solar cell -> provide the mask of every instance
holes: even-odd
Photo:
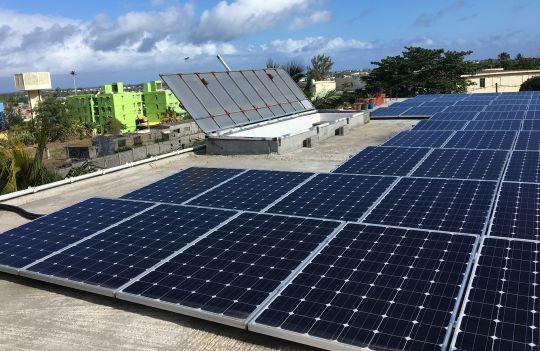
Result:
[[[371,112],[371,117],[396,117],[398,116],[412,107],[410,106],[400,106],[398,107],[385,107],[376,109]]]
[[[493,150],[455,149],[435,149],[421,164],[414,172],[412,176],[425,177],[458,178],[463,179],[496,180],[500,178],[508,155],[508,151]]]
[[[442,121],[446,120],[453,121],[453,120],[458,121],[464,121],[473,120],[478,113],[479,112],[470,111],[466,111],[464,112],[440,112],[433,115],[429,120],[430,121]]]
[[[517,133],[514,131],[457,131],[449,141],[445,145],[446,148],[480,149],[491,149],[510,150],[512,146]]]
[[[418,130],[433,131],[450,131],[459,130],[463,128],[467,122],[465,121],[434,121],[428,120],[430,121],[421,121],[417,123],[413,130],[418,131]]]
[[[456,180],[456,179],[402,178],[367,216],[363,222],[369,223],[391,225],[410,228],[417,228],[462,233],[481,234],[486,224],[489,211],[494,195],[497,183],[490,181]]]
[[[242,214],[155,268],[119,292],[116,297],[136,302],[237,326],[244,327],[245,320],[296,268],[305,259],[325,241],[338,226],[340,222],[251,213]]]
[[[526,114],[525,118],[528,120],[540,120],[540,110],[530,110],[526,112]]]
[[[491,105],[486,106],[485,111],[489,112],[490,111],[508,111],[513,112],[522,111],[524,112],[527,108],[527,104],[515,105],[504,104],[496,105],[493,104]]]
[[[328,174],[319,174],[270,208],[268,212],[275,213],[310,217],[334,219],[338,220],[357,221],[393,183],[396,178],[385,176],[371,176]]]
[[[160,205],[122,223],[27,268],[22,274],[39,279],[52,280],[83,289],[90,287],[91,291],[113,295],[115,289],[119,288],[148,269],[226,220],[237,212],[212,209],[206,209],[182,206]]]
[[[430,116],[438,112],[442,112],[447,107],[443,106],[426,106],[428,107],[421,106],[417,106],[419,107],[414,107],[400,114],[400,116],[405,116],[414,117],[416,116],[421,117],[426,116]]]
[[[6,232],[0,236],[0,270],[11,271],[24,267],[46,256],[93,234],[150,207],[152,204],[118,200],[92,198],[80,203],[39,218],[31,222]]]
[[[536,116],[531,118],[540,118],[540,114],[538,113],[540,110],[540,102],[538,101],[537,101],[534,103],[529,104],[528,109],[528,113],[534,112],[534,116]],[[533,115],[532,113],[531,115]]]
[[[429,151],[429,148],[384,147],[368,147],[350,159],[335,170],[334,173],[364,174],[381,175],[395,175],[399,176],[407,175]]]
[[[455,101],[453,100],[440,100],[436,101],[427,101],[422,103],[421,106],[422,107],[443,107],[450,106],[454,105]]]
[[[540,337],[540,326],[538,322],[538,285],[540,281],[538,277],[540,244],[522,241],[486,238],[481,249],[478,264],[475,269],[472,283],[468,289],[463,311],[460,315],[459,322],[451,350],[497,350],[530,351],[538,349]]]
[[[540,130],[540,119],[525,119],[524,121],[523,119],[522,130]]]
[[[540,131],[520,131],[514,149],[517,150],[529,150],[536,151],[540,150]]]
[[[459,105],[447,107],[444,112],[479,112],[483,110],[485,106],[483,105],[471,105],[459,104]]]
[[[263,209],[312,176],[314,175],[310,173],[268,171],[262,170],[249,170],[226,183],[188,202],[189,205],[210,206],[208,207],[235,209],[258,211]]]
[[[452,131],[416,131],[405,131],[398,134],[383,144],[385,146],[394,146],[417,147],[441,147],[447,140],[452,134]]]
[[[121,197],[125,199],[142,200],[147,201],[180,204],[206,191],[211,188],[231,179],[245,171],[246,170],[232,169],[206,168],[192,167],[132,192]]]
[[[515,130],[519,130],[521,125],[521,120],[514,119],[512,120],[480,120],[470,121],[464,129],[465,130],[498,130],[502,131]]]
[[[492,226],[489,235],[507,238],[518,238],[525,239],[540,240],[540,184],[523,183],[503,182],[501,189],[498,196]]]
[[[448,339],[449,329],[456,308],[456,303],[475,244],[475,237],[356,224],[348,224],[276,297],[248,327],[251,330],[328,349],[343,349],[340,345],[353,346],[368,350],[432,350],[443,349]]]
[[[506,172],[504,180],[509,181],[540,183],[540,153],[537,151],[513,151]]]
[[[520,120],[523,119],[525,115],[525,111],[491,111],[487,112],[479,112],[475,119],[477,121],[489,120],[487,121],[500,120],[516,119]]]

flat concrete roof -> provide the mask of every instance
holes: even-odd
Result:
[[[0,345],[7,350],[64,350],[81,349],[104,350],[251,350],[307,350],[311,348],[266,336],[189,317],[20,277],[0,273],[0,304],[2,308],[0,315]],[[306,171],[311,172],[329,172],[354,154],[368,146],[381,144],[397,133],[411,128],[417,121],[412,120],[386,121],[372,121],[343,136],[331,138],[312,148],[307,148],[283,155],[237,156],[215,156],[196,154],[185,154],[26,196],[8,201],[7,203],[20,206],[32,212],[49,213],[95,196],[115,198],[192,166]],[[0,233],[28,222],[13,214],[0,212]]]

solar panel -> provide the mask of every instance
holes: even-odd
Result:
[[[306,258],[338,227],[339,222],[252,213],[243,213],[154,269],[116,294],[119,298],[241,327],[245,327],[245,320],[297,267]]]
[[[407,175],[429,151],[429,148],[384,147],[368,147],[360,152],[336,169],[333,173],[365,174],[380,175]]]
[[[453,100],[440,100],[438,101],[427,101],[422,103],[421,106],[422,107],[445,107],[454,105],[455,101]]]
[[[383,146],[394,146],[417,147],[441,147],[453,133],[450,131],[413,131],[405,131],[398,134],[388,141],[383,144]]]
[[[180,204],[224,182],[229,180],[245,171],[246,170],[232,169],[206,168],[192,167],[144,187],[122,196],[125,199],[141,200],[166,203]]]
[[[0,236],[0,270],[13,272],[49,255],[78,241],[96,233],[132,215],[149,208],[151,204],[109,199],[92,198],[85,201],[39,218],[33,221],[6,232]]]
[[[465,130],[498,130],[502,131],[515,130],[519,130],[521,126],[521,120],[513,119],[515,120],[482,120],[470,121],[464,129]]]
[[[506,172],[504,180],[511,181],[540,183],[540,153],[537,151],[513,151]]]
[[[530,108],[530,110],[526,112],[526,114],[525,118],[528,120],[539,120],[540,118],[540,111],[538,110],[531,110]]]
[[[528,351],[535,350],[539,347],[540,331],[538,320],[538,285],[540,281],[538,277],[538,267],[540,243],[485,238],[481,250],[478,264],[475,269],[472,283],[468,289],[463,312],[461,313],[453,344],[453,350],[499,350]]]
[[[220,186],[186,203],[190,205],[208,206],[210,207],[260,211],[315,174],[310,173],[269,171],[259,170],[250,170]]]
[[[385,107],[376,109],[371,112],[371,117],[396,117],[400,115],[402,113],[410,109],[412,107],[410,106],[400,106],[398,107]]]
[[[492,149],[511,150],[515,137],[517,133],[514,131],[457,131],[450,140],[446,143],[445,148],[452,148],[475,149]]]
[[[526,117],[529,118],[533,118],[537,119],[540,118],[540,113],[538,113],[540,110],[540,103],[538,100],[537,102],[533,104],[534,103],[529,104],[527,114],[532,116],[534,117]]]
[[[495,105],[494,104],[486,106],[485,111],[509,111],[514,112],[523,111],[523,112],[527,109],[527,105],[526,104],[520,105],[511,105],[505,104]]]
[[[440,112],[433,115],[429,120],[430,121],[446,121],[444,120],[453,121],[464,121],[473,120],[478,113],[473,111],[467,111],[463,112]]]
[[[498,180],[501,176],[508,155],[508,151],[494,150],[453,149],[435,149],[422,163],[413,174],[413,176],[422,177],[434,177],[467,179],[490,180]]]
[[[522,130],[540,130],[540,119],[526,119],[524,120],[523,121]]]
[[[463,128],[467,122],[465,121],[434,121],[428,120],[430,121],[421,121],[417,123],[413,130],[418,131],[418,130],[433,131],[445,131],[449,130],[450,131],[459,130]]]
[[[439,350],[445,348],[460,292],[475,243],[474,236],[466,236],[356,224],[348,224],[277,296],[247,328],[251,330],[331,350],[353,346],[368,350]]]
[[[359,220],[362,216],[392,184],[396,178],[385,176],[371,176],[328,174],[318,174],[318,175],[270,208],[267,212],[282,214],[331,219],[353,221]]]
[[[477,121],[481,121],[486,120],[490,121],[497,120],[501,120],[516,119],[520,120],[524,118],[525,112],[526,111],[492,111],[488,112],[480,112],[475,119]]]
[[[363,222],[369,223],[400,226],[401,227],[426,229],[462,233],[481,234],[486,224],[489,211],[494,195],[497,183],[490,181],[459,180],[455,179],[402,178],[370,213]]]
[[[498,196],[496,207],[493,219],[493,223],[490,231],[490,235],[508,238],[518,238],[525,239],[540,240],[540,184],[523,183],[503,182],[501,189]]]
[[[237,212],[212,209],[205,209],[181,206],[160,205],[145,212],[75,245],[40,262],[29,267],[22,274],[34,278],[57,282],[80,288],[84,290],[88,287],[94,292],[100,291],[112,296],[114,290],[119,288],[175,252],[226,220]]]
[[[313,106],[283,69],[274,69],[182,74],[161,75],[163,79],[205,134],[263,120],[276,118],[295,113],[314,110]]]
[[[421,106],[417,107],[414,107],[400,114],[400,116],[409,116],[413,117],[417,116],[421,117],[426,116],[430,116],[436,113],[441,112],[446,109],[444,108],[446,107],[429,106],[427,107]]]
[[[529,150],[536,151],[540,150],[540,131],[520,131],[514,149],[517,150]]]
[[[444,112],[479,112],[483,110],[485,106],[483,105],[469,105],[459,104],[459,105],[447,107]]]
[[[488,105],[494,100],[488,99],[472,99],[468,98],[460,101],[456,106],[467,106],[480,105],[485,106],[483,105]]]

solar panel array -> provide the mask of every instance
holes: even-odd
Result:
[[[540,136],[535,124],[540,93],[453,95],[419,96],[373,114],[392,118],[390,112],[411,116],[429,113],[432,119],[420,122],[413,130],[400,133],[382,145],[364,149],[330,173],[316,173],[206,168],[190,168],[128,194],[119,199],[92,199],[41,218],[0,235],[0,270],[262,333],[326,349],[459,350],[535,350],[539,347],[538,294],[538,246],[540,242]],[[283,93],[278,71],[241,73],[253,89],[244,89],[229,99],[255,99],[253,92],[265,103],[250,112],[244,108],[242,114],[270,114],[301,107]],[[203,84],[197,99],[211,93],[222,105],[227,99],[215,84],[241,83],[218,76],[196,75],[181,78],[187,84]],[[209,108],[211,99],[203,98],[203,106]],[[227,118],[241,118],[228,110]]]

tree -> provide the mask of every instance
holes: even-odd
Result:
[[[172,108],[171,107],[167,107],[167,109],[159,116],[160,118],[160,122],[163,123],[174,123],[180,120],[181,116]]]
[[[323,80],[327,78],[330,74],[332,68],[334,64],[331,58],[326,55],[322,55],[318,54],[311,59],[311,64],[308,70],[307,74],[310,79],[317,81]]]
[[[278,63],[271,58],[269,58],[268,60],[267,58],[266,64],[266,68],[278,68],[281,66]]]
[[[106,122],[103,129],[103,133],[106,134],[114,135],[121,134],[122,130],[126,128],[126,126],[115,118],[111,118],[106,121]]]
[[[477,69],[475,64],[469,61],[465,61],[465,57],[471,54],[471,51],[446,51],[442,49],[427,49],[419,47],[406,47],[401,56],[390,56],[372,64],[377,66],[366,78],[366,90],[371,93],[385,92],[389,95],[395,97],[409,97],[421,94],[450,93],[464,93],[472,83],[462,76],[475,73]]]
[[[24,120],[22,116],[21,112],[16,106],[18,102],[15,97],[9,97],[5,99],[4,104],[5,109],[4,110],[6,124],[8,129],[18,126],[22,126],[24,124]]]
[[[540,76],[535,76],[537,77],[530,78],[521,84],[520,91],[540,91]]]
[[[507,61],[511,59],[511,57],[509,53],[505,52],[501,52],[498,56],[499,61]]]
[[[340,94],[336,90],[331,90],[317,95],[312,98],[312,102],[316,109],[335,109],[339,107],[342,103],[342,99]]]
[[[266,63],[266,67],[275,69],[277,68],[281,68],[285,70],[297,84],[306,76],[306,68],[302,64],[295,61],[290,61],[284,65],[280,64],[273,60],[274,59],[269,58]]]

